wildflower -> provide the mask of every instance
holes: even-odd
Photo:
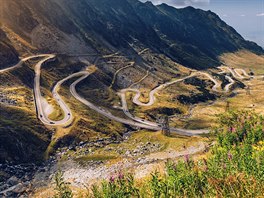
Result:
[[[254,150],[258,150],[258,147],[256,146],[252,146]]]
[[[124,174],[120,172],[119,173],[118,177],[120,180],[124,179]]]
[[[224,170],[225,168],[226,170],[226,166],[227,167],[225,163],[223,165]]]
[[[185,158],[184,159],[186,163],[189,163],[190,162],[190,158],[189,154],[188,154],[184,156]]]
[[[233,156],[229,151],[228,155],[228,159],[231,160],[233,159]]]
[[[232,133],[236,132],[236,128],[234,127],[230,127],[229,131]]]
[[[115,177],[113,176],[111,176],[109,180],[110,180],[111,184],[112,183],[115,181]]]

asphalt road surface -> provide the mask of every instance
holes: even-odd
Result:
[[[76,90],[76,86],[91,74],[87,71],[82,71],[72,74],[58,82],[53,89],[52,92],[53,97],[57,102],[64,114],[63,119],[56,121],[49,119],[45,112],[46,104],[43,97],[41,93],[40,85],[41,73],[41,68],[43,63],[56,57],[54,54],[42,54],[38,55],[30,56],[21,60],[20,62],[13,66],[5,69],[0,70],[0,73],[4,73],[22,66],[25,61],[36,58],[44,58],[35,65],[34,93],[38,118],[46,125],[56,126],[67,125],[71,123],[73,119],[73,115],[70,109],[60,96],[58,91],[61,85],[66,81],[72,78],[79,77],[76,81],[71,84],[70,89],[71,94],[79,101],[100,114],[110,119],[118,122],[136,127],[141,128],[157,131],[162,129],[161,124],[145,120],[132,115],[129,111],[127,104],[126,97],[126,92],[135,92],[136,94],[133,98],[133,103],[134,103],[140,106],[152,106],[155,102],[155,94],[162,89],[166,88],[166,87],[176,83],[181,82],[196,75],[204,75],[215,84],[214,85],[211,90],[219,92],[223,92],[219,90],[221,87],[221,83],[214,79],[210,74],[203,72],[195,72],[190,75],[186,77],[169,82],[163,84],[152,90],[149,94],[149,103],[142,103],[139,99],[142,93],[137,89],[132,89],[130,88],[122,90],[118,93],[121,99],[122,107],[124,114],[129,118],[127,119],[121,118],[114,115],[110,112],[90,102],[78,94]],[[176,133],[180,135],[189,136],[197,135],[209,133],[207,129],[196,130],[192,130],[175,128],[171,128],[171,133]],[[219,67],[223,72],[220,73],[230,72],[234,78],[244,79],[250,76],[242,69],[232,69],[228,67]],[[230,87],[236,82],[230,77],[226,75],[226,78],[230,83],[224,87],[224,92],[230,91]],[[117,55],[117,53],[113,54],[104,56],[105,58],[112,57]]]

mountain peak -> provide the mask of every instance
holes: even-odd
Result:
[[[151,2],[153,1],[147,1],[146,0],[145,5],[152,6],[156,6]]]

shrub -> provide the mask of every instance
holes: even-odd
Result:
[[[72,198],[73,196],[73,194],[70,188],[69,189],[69,184],[64,181],[63,175],[61,171],[60,171],[56,173],[54,178],[56,187],[55,188],[56,193],[54,197],[55,198]]]
[[[95,198],[122,198],[135,197],[139,197],[139,190],[135,187],[134,180],[133,176],[129,174],[130,175],[124,175],[121,173],[120,173],[116,176],[111,176],[109,180],[102,183],[101,186],[96,186],[95,184],[92,188],[92,191]]]
[[[120,173],[117,177],[113,177],[99,185],[93,186],[92,190],[94,198],[105,198],[154,197],[158,198],[177,197],[261,197],[264,193],[264,144],[263,117],[253,112],[243,111],[237,111],[235,112],[229,112],[219,116],[219,126],[214,131],[217,137],[217,144],[211,150],[211,155],[206,159],[201,160],[194,162],[187,154],[182,161],[174,162],[168,162],[166,165],[166,171],[165,176],[158,172],[153,173],[150,180],[146,180],[144,185],[139,187],[136,186],[132,175],[123,175]],[[62,187],[57,187],[59,192],[67,192],[68,188]],[[57,182],[57,186],[61,186],[61,182]],[[60,174],[58,177],[61,180]]]

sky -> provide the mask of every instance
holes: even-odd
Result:
[[[191,6],[205,10],[210,10],[216,13],[228,24],[235,28],[245,39],[253,41],[257,43],[264,48],[264,0],[150,0],[155,4],[166,3],[175,7],[180,8],[188,6]],[[144,2],[147,0],[141,0]]]

